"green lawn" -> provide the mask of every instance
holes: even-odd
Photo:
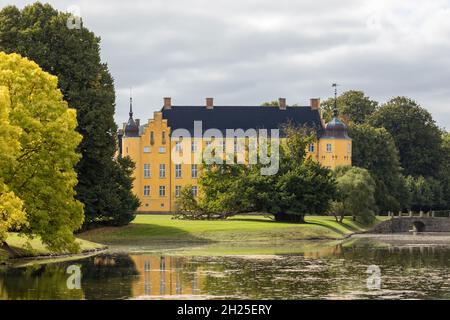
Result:
[[[12,250],[13,249],[15,251],[19,258],[31,257],[40,256],[48,256],[53,255],[38,238],[30,240],[24,237],[20,236],[16,233],[9,233],[6,241]],[[88,241],[87,240],[77,239],[78,243],[79,243],[81,248],[81,252],[87,252],[98,249],[104,248],[104,246],[99,244]],[[0,248],[0,261],[8,259],[9,255],[8,252]],[[31,250],[26,244],[28,241],[31,246]]]
[[[364,231],[368,228],[346,218],[342,224],[337,223],[333,217],[323,216],[307,216],[305,224],[280,223],[263,216],[236,216],[227,220],[215,221],[201,221],[175,220],[169,215],[137,215],[136,219],[129,226],[102,228],[88,231],[77,235],[83,253],[96,249],[102,249],[104,244],[123,251],[163,251],[170,250],[188,252],[195,254],[257,254],[286,253],[311,250],[318,246],[322,246],[323,242],[304,240],[328,240],[324,243],[335,245],[339,240],[352,233]],[[45,256],[52,255],[38,238],[30,241],[32,250],[25,249],[26,239],[15,233],[10,233],[6,242],[22,257]],[[8,259],[8,253],[0,248],[0,262]],[[385,221],[386,217],[378,217],[376,222]]]
[[[79,235],[82,239],[113,246],[129,246],[176,248],[182,245],[191,247],[196,244],[211,244],[232,245],[237,243],[244,244],[263,242],[278,243],[299,240],[326,239],[330,240],[342,238],[353,233],[365,231],[365,227],[346,218],[342,224],[337,223],[333,217],[323,216],[306,216],[306,224],[279,223],[262,216],[237,216],[223,221],[199,221],[175,220],[169,215],[138,215],[130,225],[123,227],[112,227],[92,230]],[[378,223],[384,218],[377,218]]]

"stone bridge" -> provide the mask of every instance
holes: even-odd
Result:
[[[369,233],[399,233],[412,231],[421,232],[450,232],[450,218],[446,217],[393,217],[392,219],[382,222],[369,231]]]

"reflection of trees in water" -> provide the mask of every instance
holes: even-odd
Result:
[[[137,274],[134,264],[131,259],[127,256],[114,257],[110,256],[97,256],[86,259],[69,262],[30,266],[22,268],[8,268],[0,271],[0,298],[7,299],[91,299],[109,299],[126,298],[131,296],[131,289],[133,280],[133,276]],[[82,278],[81,283],[81,289],[75,289],[71,290],[67,288],[67,281],[70,275],[66,272],[69,265],[77,265],[81,267]]]
[[[69,276],[66,272],[66,269],[58,265],[53,264],[51,265],[38,265],[21,268],[9,268],[0,272],[0,297],[3,299],[24,299],[29,300],[48,299],[82,299],[83,295],[82,290],[69,290],[67,287],[67,280]]]
[[[450,297],[450,276],[447,271],[450,264],[450,249],[426,247],[389,250],[385,248],[363,247],[359,246],[347,248],[343,251],[337,250],[337,255],[322,259],[306,259],[300,256],[285,256],[280,259],[263,259],[221,258],[221,268],[226,271],[222,276],[206,275],[202,288],[203,293],[222,296],[258,299],[265,298],[285,298],[290,299],[301,298],[340,297],[356,295],[360,297],[374,293],[367,289],[366,282],[369,275],[365,272],[370,264],[380,266],[384,289],[393,290],[401,293],[410,290],[404,294],[414,297]],[[201,267],[207,269],[206,264]]]
[[[346,248],[345,253],[346,257],[351,259],[369,264],[382,265],[395,265],[399,267],[406,268],[439,267],[445,268],[449,266],[450,256],[450,248],[431,246],[401,246],[397,247],[391,246],[389,247],[377,248],[368,243],[367,244],[359,245],[348,248]]]
[[[82,286],[86,299],[90,300],[97,299],[120,299],[132,297],[132,286],[136,276],[139,274],[134,263],[128,255],[119,255],[115,256],[109,255],[98,255],[82,261],[82,271],[83,275],[82,282]]]
[[[335,277],[338,272],[335,263],[339,264],[338,259],[332,264],[327,264],[318,259],[307,260],[299,256],[285,256],[280,259],[256,259],[228,258],[224,260],[222,266],[225,271],[222,276],[211,275],[207,275],[203,282],[203,291],[208,294],[230,297],[237,297],[254,299],[273,298],[294,299],[297,297],[301,297],[305,298],[309,296],[314,297],[326,295],[336,290],[336,284],[327,280]]]
[[[366,250],[361,250],[360,246],[348,250],[348,256],[353,260],[361,263],[377,265],[381,268],[382,277],[385,288],[403,290],[411,289],[420,293],[417,297],[422,298],[420,294],[431,297],[438,297],[442,299],[446,299],[450,298],[450,275],[447,270],[450,266],[450,248],[446,247],[432,246],[418,246],[411,245],[404,246],[381,248],[366,247]]]

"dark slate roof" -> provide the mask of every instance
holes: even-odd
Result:
[[[275,106],[214,106],[214,108],[209,110],[204,106],[172,106],[172,109],[162,109],[163,118],[168,120],[168,124],[172,131],[176,129],[186,129],[194,136],[194,121],[202,121],[203,131],[213,128],[221,130],[224,135],[226,129],[241,129],[245,130],[250,129],[281,129],[284,124],[290,122],[297,126],[303,126],[314,127],[319,131],[323,130],[320,115],[318,110],[313,110],[309,107],[287,107],[286,110],[281,110]],[[279,135],[283,136],[282,131]]]
[[[343,122],[336,117],[334,117],[331,121],[326,124],[324,134],[320,137],[323,138],[334,138],[345,139],[349,139],[347,127]]]

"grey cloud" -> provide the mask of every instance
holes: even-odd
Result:
[[[450,96],[448,85],[450,78],[450,4],[444,0],[429,2],[414,0],[406,2],[384,0],[306,1],[217,0],[127,1],[48,1],[62,11],[72,5],[79,5],[86,26],[102,38],[102,59],[108,63],[115,80],[117,95],[116,122],[121,123],[127,119],[129,87],[133,87],[133,95],[136,116],[144,120],[162,105],[162,96],[172,96],[175,104],[203,104],[205,96],[215,96],[217,104],[256,104],[282,96],[287,97],[289,103],[307,104],[310,97],[326,98],[331,95],[331,82],[341,83],[340,90],[359,89],[382,103],[395,95],[406,95],[415,99],[433,113],[439,125],[450,128],[450,113],[448,107]],[[15,5],[22,6],[33,1],[15,1]],[[0,1],[2,6],[8,2]]]

